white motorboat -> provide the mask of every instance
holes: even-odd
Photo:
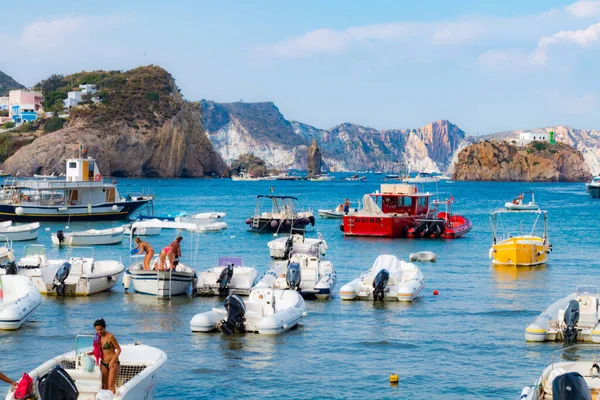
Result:
[[[81,146],[79,158],[66,159],[65,167],[66,173],[64,177],[59,179],[28,179],[6,178],[0,196],[0,216],[4,219],[27,222],[44,221],[104,220],[119,219],[125,219],[130,214],[153,200],[153,196],[139,195],[129,195],[122,197],[114,183],[106,182],[101,174],[96,160],[88,156]]]
[[[535,321],[528,325],[525,331],[526,340],[532,342],[555,341],[564,341],[568,343],[576,341],[589,341],[600,344],[600,326],[599,301],[600,297],[597,286],[587,285],[576,286],[576,291],[551,305],[535,319]]]
[[[586,183],[586,190],[590,195],[591,198],[600,198],[600,176],[594,176],[590,182]]]
[[[288,259],[292,251],[297,253],[302,252],[307,253],[316,251],[323,257],[326,253],[328,248],[326,242],[318,231],[318,238],[307,238],[302,234],[298,233],[290,235],[289,237],[284,237],[272,240],[267,244],[269,248],[271,258],[276,259],[281,259],[283,260]]]
[[[297,253],[294,251],[288,261],[275,261],[272,266],[264,275],[256,285],[255,288],[291,289],[299,291],[302,296],[314,296],[320,299],[326,299],[331,295],[337,280],[333,265],[330,261],[325,261],[320,259],[317,252],[307,253]]]
[[[92,351],[93,336],[77,336],[74,350],[53,358],[31,371],[29,375],[35,382],[46,375],[46,385],[55,385],[70,388],[69,381],[60,373],[52,372],[56,366],[60,366],[74,382],[78,393],[74,395],[80,400],[108,399],[131,400],[146,399],[150,400],[154,398],[154,391],[160,376],[160,372],[168,356],[158,348],[137,343],[133,344],[120,344],[121,352],[119,356],[120,368],[116,383],[116,392],[114,396],[110,391],[102,390],[102,374],[99,365],[98,367],[87,353]],[[15,400],[15,388],[10,388],[5,400]],[[37,398],[41,398],[38,389],[38,385],[34,384],[33,393]]]
[[[336,207],[332,209],[318,209],[318,215],[323,218],[338,219],[342,219],[346,215],[352,215],[358,211],[361,207],[361,201],[356,201],[356,207],[350,205],[348,213],[344,212],[344,206],[345,205],[341,204]]]
[[[221,257],[218,261],[218,266],[209,268],[199,273],[196,288],[198,294],[203,295],[214,295],[225,296],[231,293],[234,294],[248,295],[258,276],[258,272],[254,267],[250,267],[243,265],[242,259],[237,257]]]
[[[440,180],[439,176],[436,176],[429,173],[422,172],[413,177],[407,177],[403,179],[404,184],[405,183],[413,184],[436,183]]]
[[[550,361],[544,368],[541,374],[532,386],[527,386],[522,390],[520,400],[564,399],[593,400],[597,399],[600,392],[600,361],[598,357],[599,349],[597,345],[578,345],[564,347],[554,353]]]
[[[186,214],[175,217],[175,222],[179,222],[192,223],[199,225],[203,225],[212,224],[220,221],[226,217],[226,213],[222,212],[203,212],[205,213],[189,214],[191,215]]]
[[[327,182],[334,181],[336,177],[325,174],[326,175],[318,175],[307,179],[310,181],[317,182]]]
[[[405,301],[412,301],[422,290],[425,286],[425,281],[423,275],[418,267],[414,264],[400,260],[392,255],[380,255],[369,270],[363,273],[360,277],[341,287],[340,292],[340,296],[342,300],[371,300],[375,299]]]
[[[260,289],[253,289],[246,301],[237,295],[233,294],[227,297],[224,304],[224,308],[214,308],[210,311],[195,315],[190,322],[192,332],[209,332],[217,329],[228,334],[235,332],[256,332],[269,335],[277,334],[287,331],[297,325],[301,318],[306,316],[305,305],[303,298],[298,292],[291,290],[280,290],[264,288]]]
[[[60,176],[58,176],[53,173],[52,174],[46,175],[38,174],[34,174],[33,177],[37,179],[56,179]]]
[[[195,271],[191,268],[180,262],[173,271],[170,270],[170,264],[168,258],[165,262],[165,270],[159,270],[159,259],[156,255],[150,262],[150,270],[143,270],[143,259],[132,264],[127,270],[123,278],[123,284],[126,291],[132,284],[135,292],[166,298],[183,294],[187,292],[192,282],[196,277]]]
[[[52,243],[56,245],[84,246],[99,245],[108,245],[121,243],[123,238],[124,229],[122,226],[113,228],[97,230],[98,229],[91,229],[83,231],[67,232],[60,230],[52,234],[51,237]]]
[[[414,261],[425,262],[436,262],[437,260],[437,256],[434,252],[428,251],[420,251],[422,252],[410,253],[409,255],[409,259],[412,263]]]
[[[512,211],[534,210],[538,210],[540,206],[535,203],[534,195],[534,191],[527,191],[522,193],[511,201],[505,203],[505,208]],[[531,194],[531,201],[527,202],[524,202],[524,194],[526,193]]]
[[[11,241],[21,241],[34,240],[38,238],[40,224],[39,222],[29,223],[18,225],[13,225],[11,221],[4,221],[11,223],[7,226],[0,225],[0,235],[5,236]]]
[[[153,236],[160,235],[162,230],[161,226],[142,226],[144,225],[135,227],[134,236]],[[132,224],[128,224],[123,226],[125,235],[131,235]]]
[[[110,260],[104,260],[98,261],[94,259],[92,248],[78,247],[77,251],[88,251],[88,255],[84,257],[80,256],[72,256],[67,260],[47,260],[46,251],[44,245],[29,245],[24,248],[24,256],[17,262],[18,274],[29,277],[39,292],[43,294],[69,296],[87,296],[111,289],[115,284],[124,270],[124,266],[120,261]]]
[[[0,275],[0,330],[16,330],[26,321],[40,304],[42,300],[39,292],[27,277],[16,275]]]

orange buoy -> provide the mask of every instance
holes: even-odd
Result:
[[[439,294],[438,290],[434,290],[433,293],[433,295],[437,296]]]

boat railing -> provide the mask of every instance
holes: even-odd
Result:
[[[94,259],[94,248],[92,247],[78,246],[72,246],[71,249],[69,256],[71,257],[78,258],[89,258]],[[87,253],[85,257],[75,253],[79,253],[80,251],[82,252],[87,251]]]

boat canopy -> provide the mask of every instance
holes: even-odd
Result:
[[[289,196],[283,196],[265,195],[258,195],[257,198],[261,198],[280,199],[289,199],[298,200],[298,198],[297,197]]]
[[[383,212],[371,197],[370,195],[364,195],[363,198],[363,210],[370,214],[382,214]]]
[[[242,259],[238,257],[220,257],[218,261],[218,265],[221,266],[227,266],[231,264],[231,265],[236,266],[242,266]]]

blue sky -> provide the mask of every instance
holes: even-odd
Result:
[[[515,129],[525,129],[559,124],[589,129],[600,129],[600,80],[597,73],[600,62],[600,0],[458,1],[443,0],[405,1],[231,1],[227,2],[183,1],[105,1],[0,2],[0,47],[0,69],[25,85],[32,85],[51,74],[100,69],[128,69],[151,62],[171,71],[187,100],[211,99],[217,101],[273,101],[286,117],[326,129],[345,121],[379,128],[416,128],[436,119],[448,119],[472,135]]]

